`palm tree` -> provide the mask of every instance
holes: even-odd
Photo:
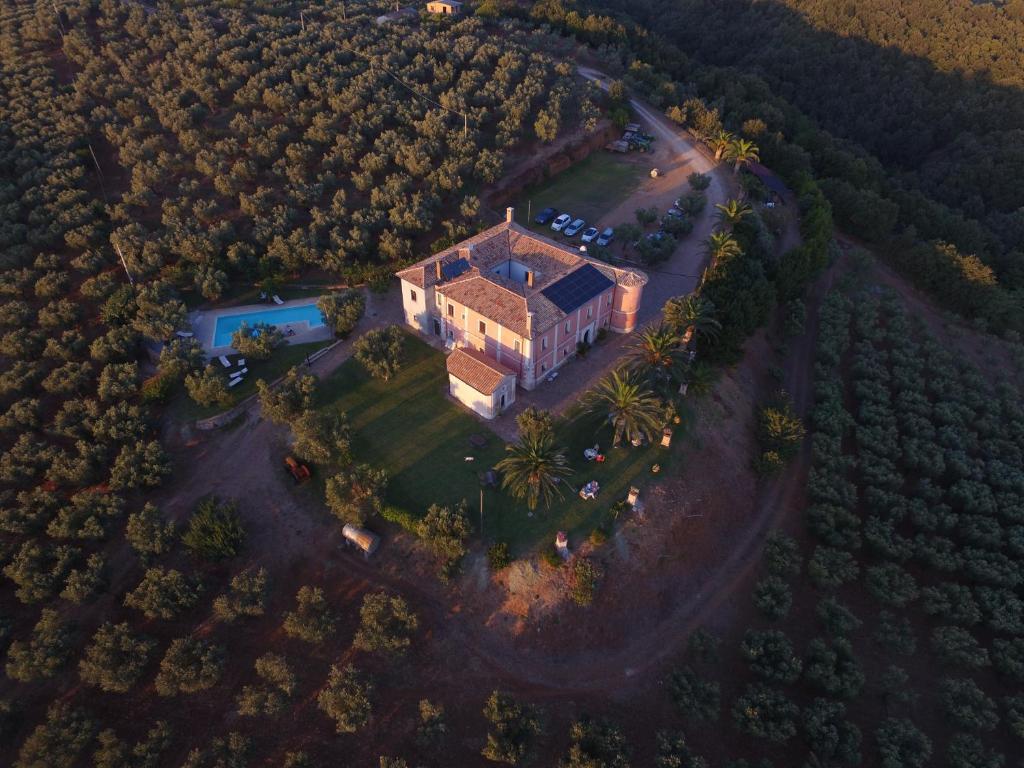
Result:
[[[613,447],[618,446],[624,437],[631,442],[640,438],[652,440],[665,423],[662,403],[634,374],[627,371],[615,370],[605,376],[583,398],[584,407],[590,412],[606,412],[614,430]]]
[[[671,326],[663,323],[656,326],[648,326],[635,335],[627,351],[626,358],[626,365],[640,376],[646,377],[651,386],[657,389],[663,387],[675,379],[680,378],[683,352],[679,336]]]
[[[710,300],[698,295],[688,295],[670,298],[663,307],[663,320],[676,334],[680,335],[682,344],[686,345],[695,337],[714,339],[722,326],[715,316],[715,306]]]
[[[506,446],[507,456],[495,465],[495,469],[503,474],[502,488],[509,491],[514,498],[525,499],[530,510],[536,509],[539,500],[543,498],[545,507],[549,508],[555,496],[562,497],[559,480],[573,473],[567,461],[564,449],[554,446],[554,436],[547,432],[523,434],[517,444]]]
[[[720,160],[735,138],[733,134],[720,127],[709,140],[709,144],[715,153],[715,161]]]
[[[731,199],[725,204],[715,204],[718,211],[715,215],[721,224],[729,227],[733,227],[737,224],[745,217],[752,213],[752,209],[750,205],[735,199]]]
[[[716,232],[711,234],[705,243],[705,252],[710,257],[712,268],[722,261],[727,260],[739,255],[741,251],[740,245],[730,233],[724,232]]]
[[[734,163],[734,173],[738,173],[741,166],[750,162],[755,162],[759,160],[759,151],[757,145],[751,141],[742,138],[738,138],[731,141],[725,153],[725,157],[730,161]]]

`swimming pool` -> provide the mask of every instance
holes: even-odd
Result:
[[[311,329],[324,326],[324,318],[315,303],[312,304],[270,308],[230,315],[222,315],[216,319],[212,346],[216,348],[230,346],[232,335],[244,322],[251,326],[257,323],[263,323],[280,326],[290,323],[306,322]]]

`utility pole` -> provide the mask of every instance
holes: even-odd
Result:
[[[134,286],[134,280],[130,272],[125,259],[121,250],[117,242],[113,240],[113,244],[119,256],[127,276],[131,285]]]
[[[468,117],[465,113],[463,114],[464,120],[464,136],[468,135]]]
[[[480,489],[480,535],[482,540],[483,534],[484,505],[484,499],[483,486]]]
[[[304,18],[304,13],[301,9],[300,12],[300,20],[302,31],[305,32],[306,30]]]

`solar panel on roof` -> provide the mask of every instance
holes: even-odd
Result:
[[[466,272],[470,267],[469,262],[463,257],[442,266],[442,274],[445,279],[450,280]]]
[[[591,299],[599,295],[613,285],[612,281],[592,265],[587,264],[567,275],[541,291],[542,294],[562,311],[567,313],[579,307]]]

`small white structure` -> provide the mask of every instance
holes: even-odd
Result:
[[[567,535],[565,531],[558,531],[556,535],[555,544],[556,551],[564,560],[568,559],[570,554],[569,552]]]
[[[481,352],[471,348],[458,347],[447,357],[446,366],[449,376],[449,387],[451,395],[485,419],[492,419],[515,402],[516,384],[516,373],[500,363]]]
[[[638,501],[640,492],[638,488],[634,486],[631,486],[627,497],[627,503],[632,507],[636,505]]]
[[[347,543],[348,543],[360,550],[367,558],[375,552],[379,546],[379,537],[371,532],[359,527],[347,523],[343,528],[343,535]]]
[[[428,13],[443,15],[460,15],[462,12],[462,3],[457,0],[432,0],[425,5]]]

